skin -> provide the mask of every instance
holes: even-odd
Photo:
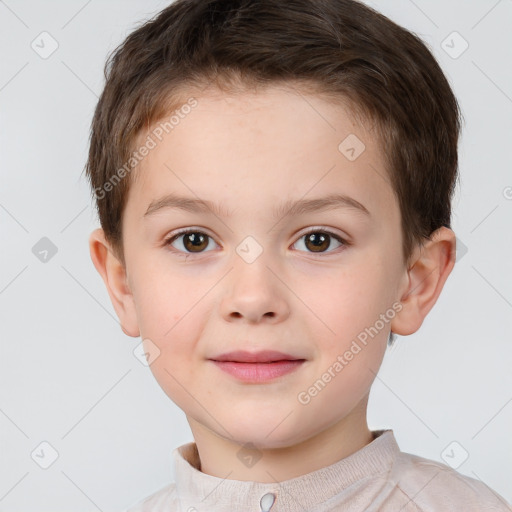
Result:
[[[416,247],[409,264],[403,261],[399,205],[387,178],[382,152],[376,137],[340,106],[312,93],[300,93],[293,87],[273,86],[254,92],[223,93],[212,88],[196,96],[198,104],[139,164],[123,216],[123,239],[126,268],[119,262],[100,228],[90,234],[90,255],[106,286],[124,333],[143,339],[147,351],[160,351],[149,367],[163,390],[186,414],[199,454],[202,472],[221,478],[267,482],[282,481],[329,466],[373,441],[366,419],[368,396],[386,350],[390,330],[404,336],[415,332],[433,307],[455,262],[455,235],[449,228],[440,228],[425,245]],[[222,371],[207,358],[236,349],[256,350],[275,349],[307,360],[297,371],[264,383],[254,384],[240,381]],[[366,328],[371,326],[395,304],[401,308],[367,344],[306,405],[298,400],[299,393],[309,389]],[[370,217],[354,209],[332,209],[288,217],[272,218],[272,208],[288,200],[319,198],[335,192],[348,195],[369,209]],[[145,217],[149,204],[169,192],[220,203],[230,217],[165,208]],[[355,134],[366,146],[362,154],[351,162],[337,148],[349,134]],[[198,253],[185,235],[166,245],[165,240],[185,226],[209,235]],[[325,228],[351,243],[344,245],[331,236],[317,253],[304,235],[309,227],[325,234]],[[257,241],[263,252],[251,264],[244,260],[235,250],[248,235]],[[236,455],[247,442],[260,459],[249,468]]]

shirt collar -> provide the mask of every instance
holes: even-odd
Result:
[[[226,479],[205,474],[198,469],[200,461],[196,444],[192,442],[181,446],[173,450],[172,455],[177,495],[183,511],[200,512],[244,510],[258,512],[287,512],[299,509],[309,510],[320,503],[327,501],[357,481],[389,470],[400,450],[392,430],[372,430],[374,440],[356,452],[333,464],[301,476],[281,482],[267,483]]]

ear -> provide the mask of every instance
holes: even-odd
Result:
[[[114,308],[120,321],[121,327],[124,333],[129,336],[134,337],[140,336],[138,325],[134,299],[129,287],[125,268],[115,255],[110,245],[106,240],[103,230],[100,228],[93,231],[89,238],[89,246],[91,258],[96,269],[102,277]]]
[[[445,227],[441,227],[433,233],[429,240],[422,246],[416,247],[411,261],[413,262],[404,275],[404,285],[400,291],[401,297],[400,301],[403,308],[394,318],[391,323],[391,331],[400,335],[410,335],[419,329],[425,318],[436,302],[441,292],[445,282],[455,265],[456,249],[455,233],[450,229]]]

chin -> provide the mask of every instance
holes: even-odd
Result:
[[[238,444],[243,445],[250,442],[256,449],[271,449],[284,448],[295,445],[308,437],[294,422],[283,420],[287,415],[263,419],[258,419],[253,416],[244,420],[236,419],[229,423],[223,423],[231,435],[229,440]]]

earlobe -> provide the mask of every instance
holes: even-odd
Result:
[[[92,261],[96,269],[103,279],[112,303],[120,322],[121,328],[125,334],[132,337],[140,337],[134,300],[132,293],[128,285],[125,268],[116,256],[105,237],[104,232],[100,227],[91,233],[89,239],[89,248]]]
[[[442,227],[433,233],[430,239],[421,247],[417,247],[414,254],[412,266],[406,270],[407,284],[399,299],[404,308],[395,317],[391,324],[391,330],[395,333],[401,335],[408,335],[417,331],[436,302],[442,290],[445,283],[455,264],[455,234],[450,228]]]

